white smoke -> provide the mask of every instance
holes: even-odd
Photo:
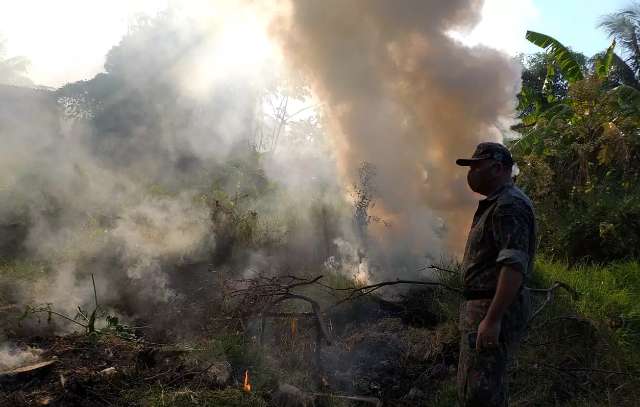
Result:
[[[0,348],[0,372],[8,371],[31,364],[37,363],[40,359],[43,350],[29,347],[25,349],[20,349],[14,346],[2,345]]]

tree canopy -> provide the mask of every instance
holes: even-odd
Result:
[[[522,169],[519,181],[536,202],[541,234],[541,250],[551,255],[575,261],[601,261],[640,256],[640,187],[636,182],[640,173],[640,133],[640,93],[624,73],[634,69],[615,54],[615,40],[608,49],[588,60],[549,36],[537,33],[528,33],[527,38],[548,51],[530,57],[525,61],[519,111],[523,123],[513,128],[521,134],[511,145]],[[626,71],[618,69],[626,64]]]

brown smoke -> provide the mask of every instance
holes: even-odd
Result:
[[[467,48],[446,35],[447,31],[470,29],[479,19],[482,2],[477,0],[349,0],[296,0],[291,2],[288,14],[274,25],[275,34],[282,43],[286,58],[294,69],[302,71],[308,78],[316,95],[323,101],[342,174],[346,183],[351,186],[357,179],[357,170],[364,161],[376,167],[377,203],[373,213],[393,224],[379,235],[387,248],[402,248],[417,254],[437,255],[446,252],[459,252],[464,242],[475,199],[466,186],[466,171],[454,164],[455,158],[470,155],[477,142],[502,138],[496,127],[501,120],[511,117],[519,81],[519,68],[500,52],[483,47]]]

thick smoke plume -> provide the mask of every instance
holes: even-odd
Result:
[[[391,1],[381,0],[327,1],[297,0],[290,3],[289,14],[272,27],[284,47],[286,59],[309,78],[313,90],[324,104],[341,173],[347,185],[357,183],[359,169],[364,162],[376,168],[376,205],[370,213],[392,225],[388,228],[381,222],[371,225],[390,253],[425,254],[435,257],[443,253],[460,251],[472,212],[473,198],[466,188],[466,172],[453,164],[456,158],[469,155],[479,141],[502,139],[497,126],[511,115],[519,78],[519,68],[504,55],[486,47],[467,48],[448,36],[447,31],[470,29],[479,19],[482,2],[474,0],[407,0]]]
[[[91,310],[94,303],[91,275],[95,276],[97,297],[102,308],[127,319],[153,320],[161,330],[163,314],[179,315],[176,308],[204,303],[220,293],[219,281],[295,267],[296,273],[313,262],[321,266],[334,249],[333,240],[343,235],[340,224],[348,224],[349,213],[340,195],[331,155],[326,151],[320,126],[312,114],[295,123],[289,116],[271,117],[264,113],[268,101],[300,98],[289,91],[274,60],[254,60],[253,50],[239,48],[243,43],[260,46],[259,25],[267,22],[259,7],[246,8],[246,4],[229,1],[198,16],[174,7],[153,18],[141,18],[106,56],[105,71],[88,80],[71,83],[56,90],[0,86],[0,136],[4,145],[0,155],[0,256],[7,265],[0,274],[0,304],[46,304],[73,317],[79,307]],[[202,319],[201,309],[191,312],[194,319]],[[25,281],[22,269],[34,274]],[[345,214],[347,222],[336,221]]]
[[[464,48],[445,33],[470,28],[479,18],[480,1],[299,0],[270,7],[251,2],[220,1],[214,9],[206,1],[194,16],[177,9],[138,21],[106,56],[105,71],[88,80],[70,83],[55,91],[0,86],[0,232],[0,257],[15,270],[27,269],[32,275],[29,283],[16,284],[10,274],[0,274],[0,300],[13,304],[52,303],[55,309],[73,313],[78,306],[88,310],[94,303],[91,275],[95,277],[100,306],[130,319],[162,320],[162,313],[181,318],[176,310],[199,303],[203,308],[188,311],[197,318],[212,307],[206,301],[221,293],[219,282],[260,273],[336,272],[367,282],[373,271],[413,270],[425,254],[433,259],[459,250],[469,221],[473,199],[464,183],[465,171],[453,165],[456,157],[470,154],[477,141],[501,138],[496,126],[510,116],[518,79],[518,68],[503,55],[487,48]],[[260,33],[267,24],[284,53],[256,61],[256,52],[271,53]],[[345,191],[355,185],[356,194]]]

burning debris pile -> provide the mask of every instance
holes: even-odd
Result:
[[[327,338],[319,335],[317,314],[294,305],[295,312],[278,308],[247,308],[247,301],[240,301],[245,310],[241,313],[227,312],[225,317],[210,321],[210,332],[189,345],[161,345],[140,337],[120,335],[119,331],[99,331],[92,334],[76,334],[64,336],[40,336],[18,339],[0,374],[0,402],[17,406],[40,405],[130,405],[135,402],[154,406],[160,389],[175,401],[187,393],[196,406],[198,400],[226,400],[233,405],[299,406],[302,400],[319,405],[407,405],[424,399],[426,389],[448,376],[457,356],[455,332],[446,324],[412,326],[402,319],[414,296],[423,297],[426,291],[419,291],[392,302],[371,295],[344,303],[328,311],[317,310],[328,327]],[[303,293],[291,290],[287,295],[326,300],[328,293],[312,282]],[[291,395],[294,384],[307,392],[295,389],[296,398]],[[424,313],[445,311],[431,307]],[[288,404],[276,404],[285,397]]]
[[[208,317],[205,331],[188,342],[165,344],[152,342],[136,328],[102,329],[92,333],[14,338],[16,345],[3,355],[5,370],[0,373],[0,402],[16,405],[105,405],[114,406],[171,404],[176,405],[285,406],[411,406],[453,402],[455,396],[447,392],[455,378],[458,352],[457,311],[460,299],[450,276],[447,282],[422,282],[422,286],[403,292],[387,289],[384,297],[370,291],[396,285],[391,282],[362,286],[338,287],[320,282],[322,278],[290,276],[234,280],[235,289],[224,288],[227,306],[220,306],[218,315]],[[563,324],[564,334],[579,339],[561,346],[558,329],[534,331],[530,340],[537,342],[553,341],[558,343],[558,351],[573,359],[597,361],[596,355],[607,347],[591,323],[570,317]],[[551,288],[534,290],[542,295],[540,313],[559,286],[555,284]],[[527,377],[544,367],[524,364],[518,368]],[[581,391],[581,384],[576,382],[562,390],[566,396]],[[527,352],[539,351],[534,345]],[[595,379],[585,372],[582,376]]]
[[[144,394],[137,394],[152,386],[171,386],[180,387],[189,386],[194,392],[201,388],[212,389],[223,389],[234,381],[231,365],[222,360],[209,360],[202,350],[180,349],[169,347],[152,347],[110,336],[90,337],[82,335],[71,335],[63,337],[43,338],[32,338],[30,345],[40,347],[38,363],[28,363],[0,373],[1,388],[0,399],[1,405],[21,406],[44,405],[61,406],[130,405],[135,401],[144,400]]]

